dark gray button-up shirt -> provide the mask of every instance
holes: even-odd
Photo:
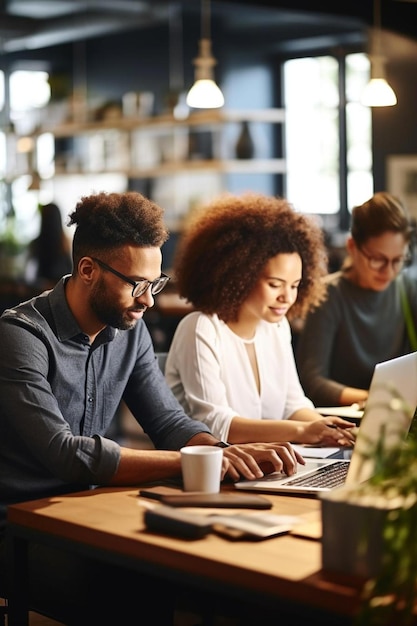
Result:
[[[172,394],[159,368],[146,325],[141,319],[132,330],[122,331],[107,327],[96,338],[93,345],[79,327],[67,305],[63,278],[54,289],[3,313],[0,319],[0,527],[4,525],[6,504],[86,488],[90,485],[107,483],[117,469],[120,457],[119,444],[104,437],[122,399],[158,449],[178,449],[198,432],[210,432],[205,425],[188,417]]]

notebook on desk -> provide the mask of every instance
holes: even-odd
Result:
[[[357,439],[350,459],[306,459],[306,466],[300,465],[296,475],[289,477],[281,473],[273,473],[254,481],[243,480],[234,484],[236,489],[260,491],[287,494],[315,496],[319,493],[333,489],[347,483],[359,482],[369,479],[374,471],[370,460],[364,464],[361,452],[364,446],[369,446],[369,442],[377,442],[382,428],[386,429],[384,441],[389,445],[391,436],[393,442],[398,437],[398,433],[405,438],[408,433],[417,405],[417,352],[376,364],[370,387],[368,399],[358,432]],[[403,411],[386,411],[387,403],[395,397],[402,399]]]
[[[321,415],[326,416],[336,416],[352,421],[358,425],[363,416],[364,410],[360,408],[355,404],[348,406],[322,407],[316,407],[316,409]]]

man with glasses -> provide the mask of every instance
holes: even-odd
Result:
[[[342,269],[327,278],[327,299],[308,316],[297,342],[296,355],[300,379],[306,393],[317,406],[332,406],[362,404],[366,401],[369,387],[375,364],[416,350],[411,324],[417,322],[417,283],[405,268],[409,265],[413,231],[406,212],[399,200],[385,192],[378,192],[370,199],[352,210],[351,233],[347,240],[347,257]]]
[[[75,225],[72,275],[63,277],[53,289],[3,313],[0,320],[0,582],[5,580],[7,570],[4,535],[7,504],[86,489],[96,485],[133,485],[181,476],[179,448],[186,445],[199,444],[225,447],[223,474],[235,481],[240,476],[251,478],[263,476],[262,466],[293,473],[300,458],[287,443],[229,446],[213,437],[205,425],[188,417],[170,391],[157,363],[150,335],[142,318],[146,310],[154,305],[154,298],[167,284],[169,277],[161,273],[161,247],[168,236],[162,217],[162,209],[137,192],[100,193],[82,198],[70,216],[69,225]],[[31,585],[37,604],[66,606],[69,612],[68,623],[126,623],[120,613],[122,606],[136,614],[138,594],[154,597],[151,576],[144,580],[133,575],[127,580],[89,562],[80,564],[74,555],[58,555],[40,546],[31,556],[33,578]],[[122,399],[155,445],[155,450],[128,449],[105,437]],[[163,603],[141,603],[140,613],[143,624],[169,622],[170,603],[168,590],[163,590]]]

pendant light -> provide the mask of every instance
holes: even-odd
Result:
[[[203,108],[207,109],[216,108],[221,108],[224,104],[224,97],[220,89],[215,82],[213,69],[216,64],[216,59],[212,56],[210,30],[210,0],[202,0],[201,5],[201,38],[199,42],[199,56],[193,60],[195,68],[195,82],[188,93],[186,101],[188,106],[195,108]]]
[[[392,106],[398,103],[395,93],[387,81],[385,74],[385,60],[381,52],[381,37],[382,33],[381,28],[381,9],[380,4],[381,0],[374,0],[374,28],[372,34],[372,43],[370,56],[371,64],[371,80],[367,85],[362,95],[361,101],[364,106],[375,107]]]

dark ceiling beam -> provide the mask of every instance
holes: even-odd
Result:
[[[282,9],[294,11],[304,11],[319,15],[334,15],[342,17],[358,18],[371,27],[373,23],[373,0],[354,2],[350,0],[322,0],[318,1],[312,0],[256,0],[212,0],[213,3],[220,4],[253,6],[254,10],[258,7],[268,7],[272,9]],[[417,39],[417,0],[381,0],[381,9],[382,27],[408,36]]]
[[[62,44],[137,28],[145,28],[161,22],[168,23],[173,0],[0,0],[0,52],[10,53]],[[362,32],[373,23],[373,0],[356,3],[345,0],[278,0],[212,0],[212,19],[222,20],[227,30],[237,38],[268,36],[273,31],[276,39],[285,42],[290,38],[305,39],[309,37],[319,37]],[[417,40],[417,1],[395,0],[382,0],[381,15],[383,28]],[[182,6],[183,13],[198,15],[201,9],[201,0],[174,0],[174,4]]]

